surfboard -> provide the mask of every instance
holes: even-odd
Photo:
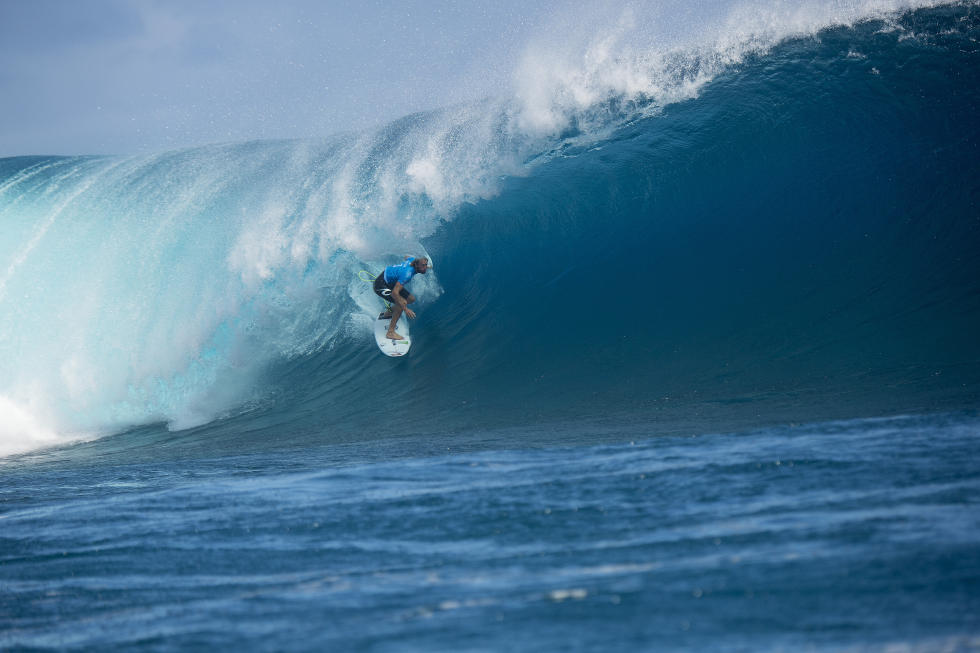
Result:
[[[402,356],[408,353],[411,346],[411,341],[409,329],[409,318],[403,313],[395,330],[404,338],[400,340],[392,340],[386,337],[386,333],[391,320],[390,315],[386,312],[382,312],[374,322],[374,332],[377,345],[384,354],[390,357]]]

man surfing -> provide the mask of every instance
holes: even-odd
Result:
[[[416,273],[425,274],[430,264],[426,257],[414,257],[408,256],[402,264],[389,266],[384,269],[374,281],[374,292],[383,299],[391,303],[391,319],[386,334],[386,338],[399,341],[403,338],[394,330],[403,311],[409,318],[413,319],[417,316],[412,310],[408,308],[408,304],[416,302],[416,298],[404,287],[413,277]]]

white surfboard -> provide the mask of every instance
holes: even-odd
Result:
[[[408,318],[403,312],[395,331],[404,338],[398,340],[393,340],[386,337],[386,333],[391,320],[386,312],[382,312],[374,323],[374,332],[376,341],[381,351],[386,355],[392,357],[402,356],[408,353],[411,346],[411,340],[409,330]]]

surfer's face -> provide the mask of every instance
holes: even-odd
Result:
[[[413,264],[417,273],[425,274],[428,268],[428,264],[427,260],[415,260]]]

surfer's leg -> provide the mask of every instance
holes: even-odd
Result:
[[[390,339],[398,340],[402,339],[402,336],[398,334],[395,330],[398,321],[403,311],[402,307],[397,303],[393,303],[391,307],[392,317],[387,330],[386,337]]]
[[[386,336],[390,339],[398,340],[404,338],[395,331],[398,321],[404,310],[397,302],[392,301],[391,308],[392,317]],[[411,304],[417,299],[405,289],[403,287],[400,291],[401,296],[406,300],[406,304]]]
[[[374,291],[385,303],[387,307],[385,312],[390,319],[392,310],[394,304],[393,299],[391,296],[391,289],[384,281],[383,271],[376,279],[374,283]]]

